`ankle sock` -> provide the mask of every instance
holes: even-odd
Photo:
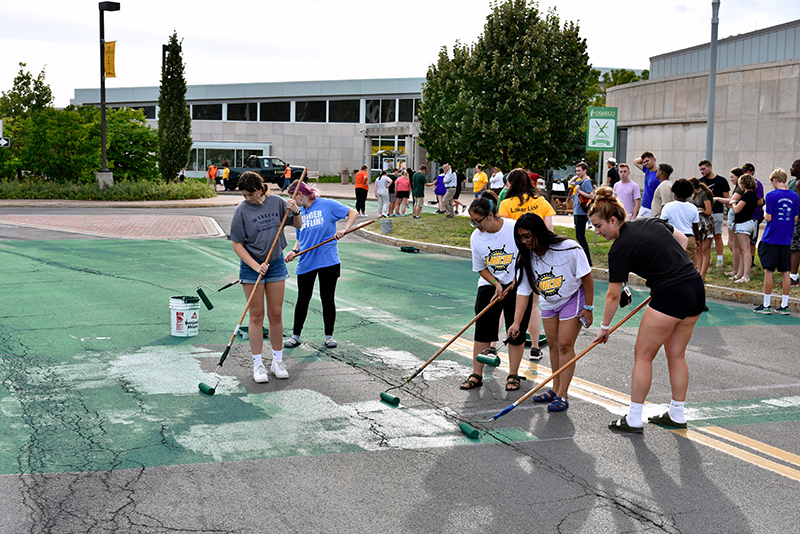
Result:
[[[673,400],[671,400],[669,410],[668,412],[670,419],[676,423],[685,423],[686,421],[684,413],[684,406],[685,402],[681,402]]]
[[[282,350],[273,350],[273,361],[282,361]]]
[[[642,416],[643,407],[643,403],[635,403],[631,402],[628,415],[626,416],[626,420],[629,426],[634,427],[643,427]]]
[[[253,355],[254,365],[254,369],[258,366],[263,364],[262,359],[262,354],[255,354]]]

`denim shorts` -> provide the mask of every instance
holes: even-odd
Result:
[[[756,224],[756,221],[752,219],[741,223],[735,223],[734,231],[738,234],[746,234],[750,235],[753,231]]]
[[[288,279],[289,275],[285,260],[282,253],[279,258],[269,264],[268,272],[261,278],[260,284],[267,282],[278,282]],[[239,277],[242,284],[255,284],[258,277],[258,272],[249,267],[246,263],[240,261]]]

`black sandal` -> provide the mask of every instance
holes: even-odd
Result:
[[[526,377],[517,375],[512,375],[510,374],[507,379],[507,383],[505,387],[505,391],[516,391],[520,389],[520,385],[522,380],[526,380]]]
[[[475,373],[469,375],[468,379],[461,384],[460,389],[467,390],[479,387],[482,385],[482,376]],[[473,377],[477,380],[472,380]]]

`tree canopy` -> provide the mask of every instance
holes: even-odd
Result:
[[[428,68],[419,117],[421,124],[420,140],[432,160],[449,162],[462,170],[476,163],[495,164],[507,170],[518,166],[540,170],[562,167],[580,158],[585,142],[585,113],[592,94],[593,75],[586,50],[586,41],[579,36],[579,26],[573,22],[562,23],[554,9],[542,15],[537,4],[528,0],[508,0],[503,2],[494,1],[479,41],[470,46],[455,42],[452,58],[445,47],[440,51],[438,62]]]
[[[169,39],[166,59],[162,72],[159,98],[158,163],[161,175],[167,181],[173,180],[188,163],[191,155],[192,140],[191,133],[191,118],[186,99],[187,88],[184,73],[184,68],[182,54],[182,41],[178,41],[177,33],[175,31]]]

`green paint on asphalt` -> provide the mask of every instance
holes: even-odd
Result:
[[[0,415],[5,430],[0,437],[0,474],[79,471],[395,448],[458,446],[472,443],[441,410],[389,407],[377,400],[339,403],[316,391],[298,389],[281,391],[271,382],[266,393],[251,393],[237,376],[225,376],[215,397],[198,393],[197,382],[217,383],[211,372],[245,305],[244,291],[236,287],[211,295],[214,310],[200,309],[200,335],[188,339],[170,336],[169,301],[171,296],[194,295],[197,285],[219,287],[238,278],[238,262],[228,241],[67,240],[46,242],[0,242],[0,258],[9,276],[0,281],[3,304],[0,313]],[[397,248],[344,242],[339,245],[343,266],[337,293],[337,350],[322,350],[322,315],[318,298],[313,299],[302,337],[305,345],[286,353],[296,364],[339,361],[380,372],[399,383],[433,354],[441,343],[472,319],[477,278],[468,259],[428,254],[403,254]],[[740,324],[797,323],[797,317],[761,317],[745,309],[712,304],[712,314],[704,314],[699,325]],[[447,351],[425,371],[425,381],[450,380],[467,372],[469,360]],[[247,343],[238,339],[222,374],[248,367],[250,357]],[[479,442],[534,440],[524,429],[491,429]],[[289,330],[296,288],[293,275],[286,287],[285,330]],[[601,296],[607,285],[597,282],[596,293]],[[624,327],[637,327],[640,314]],[[616,321],[628,312],[620,309]]]
[[[769,398],[694,404],[686,408],[686,416],[692,427],[719,426],[723,427],[764,423],[795,421],[800,421],[800,396]]]

